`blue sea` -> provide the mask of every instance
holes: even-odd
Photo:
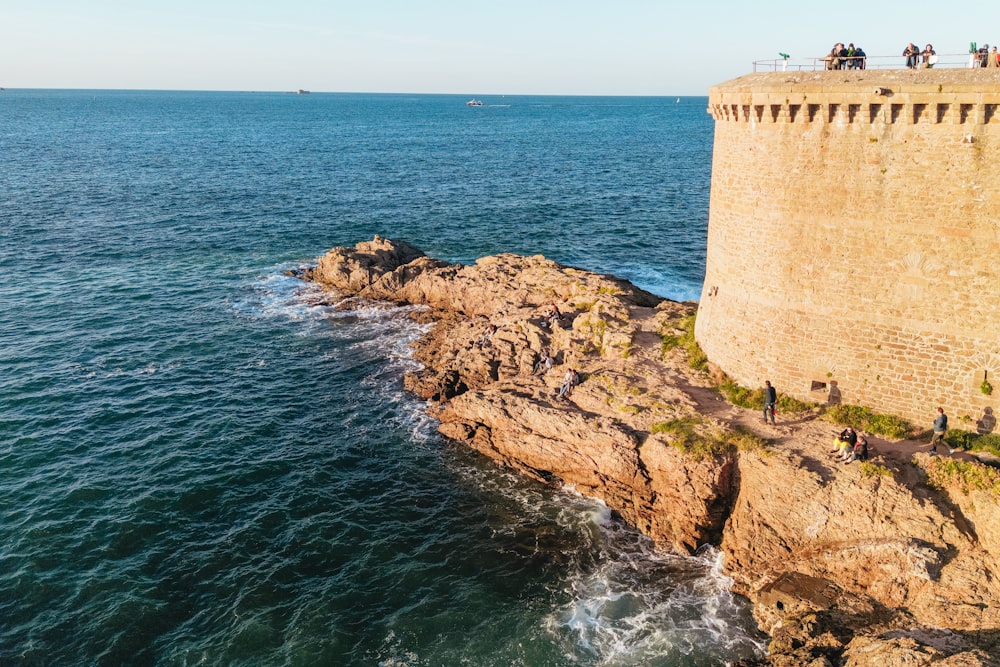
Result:
[[[328,248],[383,236],[406,240],[434,257],[464,263],[495,252],[541,254],[565,264],[622,276],[651,291],[678,300],[697,299],[703,275],[713,126],[703,98],[489,97],[476,109],[457,96],[103,91],[8,90],[0,92],[0,665],[331,665],[428,666],[719,665],[762,654],[764,646],[743,599],[730,594],[719,553],[709,549],[692,557],[663,553],[594,500],[531,483],[439,435],[422,402],[402,389],[403,374],[416,366],[407,346],[424,332],[403,307],[335,311],[285,271],[314,263]]]

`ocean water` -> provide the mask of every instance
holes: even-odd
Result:
[[[676,299],[698,298],[704,263],[712,127],[704,98],[489,97],[479,109],[454,96],[6,90],[0,101],[0,665],[720,665],[763,652],[745,602],[731,594],[716,551],[685,557],[660,553],[596,501],[530,483],[439,436],[422,403],[402,389],[402,376],[414,364],[407,347],[423,330],[399,307],[336,312],[317,299],[316,288],[284,276],[284,270],[314,262],[326,249],[382,235],[407,240],[435,257],[464,262],[498,252],[541,254],[566,264],[627,277],[646,289]]]

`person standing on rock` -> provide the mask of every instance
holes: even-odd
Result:
[[[769,381],[765,381],[764,396],[763,420],[766,424],[769,418],[772,425],[775,424],[775,418],[777,397],[775,389]]]
[[[936,416],[933,423],[933,435],[930,442],[931,448],[931,455],[937,455],[937,443],[944,445],[944,439],[947,429],[948,419],[942,407],[938,407]]]

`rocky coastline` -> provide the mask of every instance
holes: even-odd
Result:
[[[761,425],[759,413],[734,407],[719,399],[710,374],[690,369],[682,349],[665,350],[661,339],[696,311],[696,304],[666,301],[617,278],[563,266],[539,256],[498,255],[462,267],[433,259],[404,243],[378,237],[351,248],[334,248],[301,276],[335,292],[341,298],[425,305],[414,316],[435,324],[413,348],[424,368],[407,376],[406,388],[427,399],[444,435],[463,442],[501,464],[546,483],[570,487],[603,501],[621,518],[646,533],[663,549],[688,553],[707,543],[720,547],[736,591],[752,600],[757,624],[772,638],[764,665],[998,665],[1000,652],[1000,502],[994,490],[928,483],[928,473],[939,463],[916,443],[874,442],[874,466],[835,463],[827,452],[835,427],[812,412],[780,416],[778,426]],[[557,397],[565,372],[572,367],[582,379],[568,397]],[[555,363],[546,373],[534,373],[542,351],[550,351]]]

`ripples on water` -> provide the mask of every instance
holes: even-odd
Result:
[[[0,99],[0,219],[0,664],[712,665],[762,651],[745,606],[728,594],[716,555],[686,559],[655,553],[646,539],[611,519],[603,505],[527,482],[440,438],[420,402],[402,391],[402,374],[414,365],[406,345],[422,332],[402,308],[380,306],[339,312],[314,290],[282,273],[334,246],[381,234],[405,238],[432,254],[458,262],[501,251],[545,254],[565,263],[628,276],[646,288],[678,298],[694,298],[701,284],[710,130],[703,100],[512,98],[506,106],[465,109],[463,100],[444,97],[5,91]]]

